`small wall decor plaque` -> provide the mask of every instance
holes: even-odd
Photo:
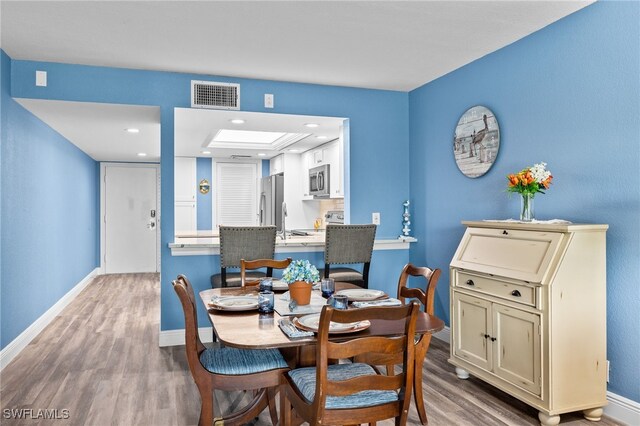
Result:
[[[208,193],[210,189],[210,185],[207,179],[202,179],[199,183],[199,189],[200,193],[205,194],[207,194]]]
[[[461,172],[468,177],[475,178],[482,176],[491,168],[497,156],[500,143],[500,134],[497,120],[492,111],[483,106],[474,106],[466,111],[459,120],[455,130],[453,142],[453,150],[456,163]]]

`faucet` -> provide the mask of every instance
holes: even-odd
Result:
[[[281,208],[282,210],[282,215],[281,228],[282,228],[280,236],[285,242],[286,240],[286,218],[288,214],[287,211],[286,203],[284,201]]]

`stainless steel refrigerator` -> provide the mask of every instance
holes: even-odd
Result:
[[[270,225],[275,225],[278,231],[282,231],[282,210],[284,186],[284,175],[273,175],[261,179],[260,207],[259,216],[261,226]]]

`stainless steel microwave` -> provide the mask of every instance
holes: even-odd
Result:
[[[330,197],[329,173],[330,171],[330,167],[327,163],[327,165],[320,166],[309,169],[309,194],[315,197]]]

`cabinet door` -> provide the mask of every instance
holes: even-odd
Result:
[[[492,308],[493,314],[493,335],[496,339],[494,343],[494,363],[493,370],[496,375],[535,394],[540,396],[540,363],[541,359],[540,338],[540,316],[535,314],[511,308],[495,303]]]
[[[175,202],[192,202],[196,200],[196,189],[197,185],[196,180],[196,159],[191,157],[176,157],[174,164],[174,192]]]
[[[175,219],[174,221],[175,227],[174,231],[176,235],[183,234],[193,234],[196,230],[196,204],[192,202],[176,202],[174,210]]]
[[[324,151],[325,162],[330,165],[330,198],[343,198],[342,181],[342,172],[341,168],[339,146],[338,141],[328,143]]]
[[[483,369],[490,371],[491,367],[491,360],[492,356],[491,351],[492,347],[491,342],[487,336],[490,335],[491,307],[491,303],[485,300],[480,299],[470,296],[457,293],[454,293],[454,312],[452,317],[452,321],[454,352],[455,355]]]
[[[275,157],[270,160],[270,175],[272,175],[285,172],[284,171],[284,157],[282,154]]]

